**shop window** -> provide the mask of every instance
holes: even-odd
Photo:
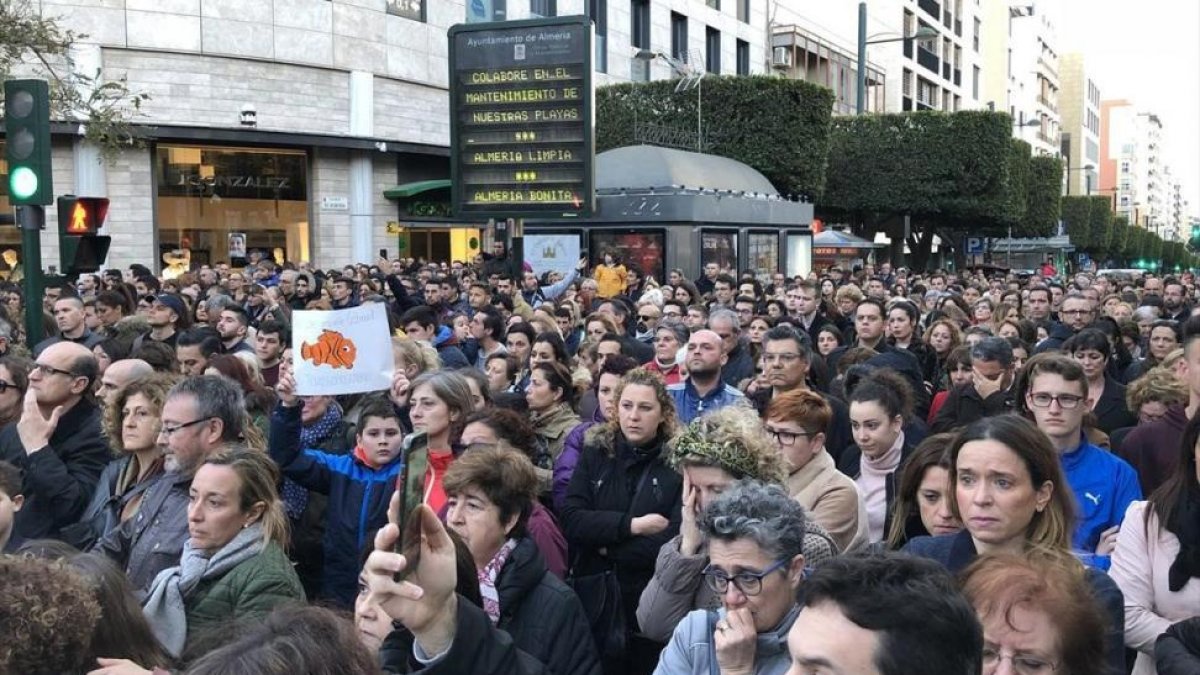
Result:
[[[157,147],[157,217],[160,254],[176,249],[188,250],[193,266],[225,261],[239,267],[255,257],[272,258],[281,263],[287,260],[309,260],[310,249],[308,216],[307,153],[301,150],[162,145]]]
[[[643,276],[650,276],[661,282],[665,277],[665,234],[660,231],[594,231],[590,232],[589,250],[592,264],[603,261],[604,254],[610,252],[615,253],[626,267],[639,270]]]
[[[723,231],[707,230],[701,232],[701,270],[710,262],[715,262],[723,269],[738,270],[737,248],[737,231]]]
[[[2,226],[0,230],[0,271],[0,279],[8,279],[12,272],[13,263],[23,260],[21,245],[21,231],[12,226]],[[8,190],[9,181],[7,164],[4,158],[5,142],[0,139],[0,213],[13,215],[13,207],[9,199]],[[57,260],[43,260],[44,264],[57,266]]]
[[[748,237],[748,267],[760,278],[769,278],[779,269],[779,236],[775,233],[750,233]]]

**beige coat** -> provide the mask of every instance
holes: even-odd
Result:
[[[804,507],[812,519],[828,531],[838,545],[841,552],[850,552],[866,545],[869,540],[866,508],[854,481],[837,470],[834,461],[827,451],[823,450],[801,469],[790,474],[785,481],[789,494]]]

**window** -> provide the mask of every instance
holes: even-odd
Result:
[[[593,231],[589,232],[590,238],[590,250],[595,256],[603,252],[612,251],[618,253],[626,267],[639,270],[643,276],[652,276],[656,279],[665,279],[665,234],[661,231],[628,231]]]
[[[715,9],[719,11],[720,9],[720,0],[705,0],[706,5],[711,8]]]
[[[631,17],[630,40],[634,51],[643,50],[650,50],[650,0],[631,0]],[[648,81],[650,72],[650,60],[634,58],[631,62],[631,80],[636,81]]]
[[[750,0],[736,0],[737,16],[738,21],[745,23],[750,23]]]
[[[769,278],[779,268],[779,237],[777,233],[749,233],[747,238],[748,250],[748,268],[752,270],[761,278]]]
[[[401,17],[416,21],[425,22],[425,4],[424,0],[388,0],[386,7],[387,14]]]
[[[587,4],[588,12],[588,17],[592,19],[595,27],[595,69],[600,72],[607,72],[607,0],[588,0]]]
[[[719,30],[707,26],[706,31],[706,70],[711,73],[719,74],[721,69],[721,35]]]
[[[938,103],[937,98],[938,87],[933,83],[923,78],[917,77],[917,101],[924,105],[932,108],[936,108]]]
[[[913,94],[913,72],[905,68],[902,73],[902,91],[904,96],[911,97]]]
[[[973,23],[973,49],[977,54],[980,50],[980,44],[981,22],[979,18],[974,18]]]
[[[703,230],[701,234],[701,269],[710,262],[715,262],[723,268],[737,269],[738,265],[737,254],[737,231]]]
[[[157,209],[160,255],[175,249],[189,250],[193,264],[206,264],[229,259],[230,243],[236,241],[238,250],[244,246],[247,253],[257,250],[267,258],[300,260],[309,258],[307,155],[301,150],[203,146],[162,146],[157,147]]]
[[[536,17],[552,17],[557,16],[557,0],[531,0],[530,8],[531,16]]]
[[[671,14],[671,52],[672,56],[686,62],[688,59],[688,19],[686,16],[673,12]]]
[[[973,66],[972,79],[972,94],[974,99],[978,100],[980,96],[979,89],[980,91],[980,78],[981,70],[979,66]]]
[[[739,39],[736,42],[736,75],[750,75],[750,50],[748,42]]]

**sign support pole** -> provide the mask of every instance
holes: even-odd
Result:
[[[524,246],[523,242],[524,218],[517,218],[512,221],[512,226],[509,231],[509,235],[511,243],[509,248],[510,258],[510,266],[511,274],[514,280],[514,283],[519,289],[524,270]]]
[[[44,284],[40,253],[40,234],[45,224],[45,208],[40,205],[26,205],[16,207],[17,223],[21,229],[22,247],[23,292],[24,294],[26,338],[30,349],[44,338],[43,321],[44,317],[43,306]],[[10,317],[15,322],[18,317]]]

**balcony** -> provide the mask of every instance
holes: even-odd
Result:
[[[940,3],[935,0],[918,0],[918,6],[932,17],[936,19],[941,17],[941,8]]]
[[[933,110],[937,110],[934,106],[928,103],[918,100],[916,103],[916,110],[920,111]]]
[[[917,47],[917,62],[922,66],[936,75],[939,75],[940,60],[937,55],[923,48]]]
[[[1038,64],[1042,65],[1045,69],[1047,71],[1056,78],[1058,78],[1058,72],[1056,66],[1052,65],[1049,60],[1042,56],[1038,56]]]
[[[1057,104],[1045,96],[1038,94],[1037,100],[1041,105],[1054,112],[1058,112],[1058,108]]]
[[[1038,139],[1048,144],[1055,145],[1059,144],[1059,138],[1055,135],[1051,135],[1039,130],[1036,135]]]

